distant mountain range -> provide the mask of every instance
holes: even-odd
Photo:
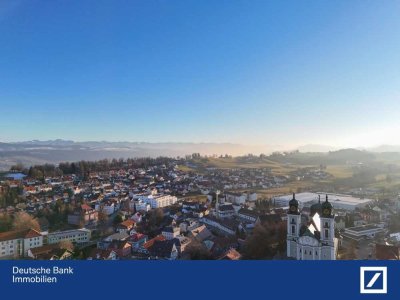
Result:
[[[163,156],[168,156],[172,157],[183,156],[194,153],[199,153],[203,155],[223,155],[227,154],[235,156],[248,154],[251,153],[257,155],[261,153],[269,154],[275,151],[284,150],[289,150],[279,146],[256,146],[227,143],[159,143],[135,142],[120,142],[92,141],[78,142],[67,140],[59,139],[55,140],[41,141],[37,140],[8,143],[0,143],[0,170],[7,170],[13,165],[20,163],[26,166],[37,164],[52,163],[56,164],[62,161],[97,160],[108,158],[152,157]],[[301,152],[322,152],[335,151],[340,149],[331,146],[310,144],[296,148]],[[373,152],[400,152],[400,146],[388,145],[383,145],[378,147],[367,149],[361,149]]]

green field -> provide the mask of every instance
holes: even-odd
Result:
[[[281,187],[266,189],[261,189],[253,190],[260,194],[260,198],[269,198],[274,195],[313,190],[332,190],[338,192],[345,192],[353,188],[376,188],[380,190],[386,190],[394,193],[400,191],[400,169],[385,174],[388,167],[387,162],[376,160],[364,164],[350,163],[345,162],[341,163],[323,163],[323,170],[333,176],[319,180],[306,180],[292,181],[288,182]],[[301,160],[296,160],[297,163],[289,162],[282,158],[274,160],[269,157],[262,158],[258,157],[240,157],[198,158],[191,161],[196,167],[194,170],[185,166],[180,166],[181,171],[192,171],[201,173],[205,173],[207,168],[228,169],[256,169],[265,168],[270,170],[273,175],[289,175],[297,170],[307,168],[319,168],[320,164],[317,159],[313,160],[309,159],[303,161],[308,163],[301,164]],[[313,165],[309,163],[313,161],[317,162]]]
[[[267,168],[271,169],[272,173],[278,175],[287,175],[291,172],[294,171],[300,167],[306,167],[292,164],[283,164],[270,160],[266,158],[262,159],[259,159],[255,162],[248,162],[239,157],[230,157],[228,158],[211,158],[196,160],[195,163],[199,165],[203,168],[212,167],[220,169],[239,169],[241,168],[246,169],[263,168]]]
[[[330,174],[334,176],[336,178],[349,178],[353,176],[353,171],[350,166],[344,165],[328,165],[325,171]]]

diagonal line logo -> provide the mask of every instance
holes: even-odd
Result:
[[[365,294],[387,294],[387,267],[360,267],[360,293]]]
[[[369,288],[371,288],[379,277],[380,277],[381,273],[375,273],[375,274],[371,280],[369,282],[366,287]]]

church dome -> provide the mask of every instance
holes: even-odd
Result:
[[[312,205],[311,204],[310,211],[311,215],[315,215],[313,214],[317,213],[321,214],[322,210],[322,205],[320,199],[320,195],[318,195],[318,202]]]
[[[293,196],[292,200],[289,201],[289,206],[294,206],[298,207],[299,206],[299,202],[295,199],[295,193],[293,193]]]
[[[326,195],[326,201],[321,205],[322,211],[322,215],[325,216],[330,216],[332,215],[332,211],[333,207],[331,203],[328,200],[328,195]]]
[[[299,202],[295,199],[295,195],[293,192],[293,199],[289,201],[289,213],[292,214],[299,214],[299,209],[298,211]]]

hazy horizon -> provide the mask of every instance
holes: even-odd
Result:
[[[400,144],[377,144],[369,146],[349,146],[343,145],[335,146],[326,144],[308,143],[293,145],[263,144],[250,144],[227,142],[209,142],[173,141],[168,141],[150,142],[146,141],[112,140],[79,140],[56,138],[58,139],[41,140],[33,139],[29,140],[9,141],[0,141],[0,143],[17,144],[41,144],[46,145],[46,143],[52,144],[53,143],[69,143],[69,142],[77,144],[103,143],[118,144],[147,144],[151,145],[162,144],[173,144],[180,145],[178,144],[186,145],[219,145],[236,146],[264,148],[270,151],[288,151],[302,149],[320,149],[310,151],[322,152],[339,150],[344,149],[353,149],[366,150],[395,147],[400,149]]]
[[[63,3],[36,1],[6,1],[0,2],[0,98],[2,110],[0,141],[7,142],[61,139],[79,141],[140,141],[152,143],[228,143],[257,146],[270,145],[288,149],[310,144],[341,148],[368,148],[383,145],[400,145],[398,113],[400,109],[400,41],[397,34],[400,30],[399,1],[307,2],[307,6],[297,1],[269,2],[227,1],[138,1],[118,2],[98,1],[95,6],[83,1]]]

